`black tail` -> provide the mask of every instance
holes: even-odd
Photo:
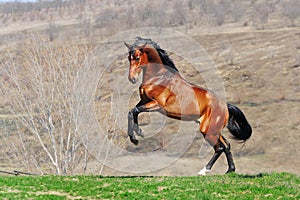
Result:
[[[229,118],[228,122],[227,127],[232,135],[233,135],[235,139],[239,140],[243,140],[244,143],[247,139],[249,139],[252,133],[252,129],[245,116],[241,110],[237,107],[233,105],[229,104],[227,104],[229,113]]]

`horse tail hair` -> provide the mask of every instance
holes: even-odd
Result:
[[[229,104],[227,104],[228,109],[229,113],[229,118],[227,126],[228,129],[233,136],[234,139],[238,140],[242,140],[242,142],[246,142],[247,139],[249,139],[252,133],[252,129],[245,116],[243,112],[237,107],[233,105]]]

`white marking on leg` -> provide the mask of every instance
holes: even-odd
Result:
[[[212,171],[205,168],[207,167],[205,167],[197,173],[199,174],[197,175],[201,176],[205,176],[207,172],[208,172]]]

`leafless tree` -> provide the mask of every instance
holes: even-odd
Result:
[[[19,46],[17,52],[11,52],[6,55],[6,60],[0,64],[2,69],[5,69],[8,79],[4,80],[2,75],[0,81],[1,85],[6,97],[10,99],[8,104],[10,109],[11,114],[23,128],[18,130],[18,136],[16,140],[13,144],[17,152],[23,155],[27,162],[33,163],[39,171],[47,169],[54,169],[56,174],[70,174],[84,159],[88,154],[76,136],[78,127],[75,118],[74,104],[76,100],[73,97],[74,89],[74,79],[76,76],[76,69],[80,68],[87,50],[87,47],[79,47],[73,44],[69,44],[68,46],[52,45],[40,39],[36,39]]]
[[[200,7],[200,14],[207,18],[210,25],[211,24],[220,26],[225,22],[226,16],[230,10],[230,4],[229,0],[210,1],[206,0],[201,0],[199,5]]]
[[[214,6],[214,10],[213,8],[215,20],[217,25],[220,26],[224,23],[226,15],[226,10],[227,12],[226,6],[228,6],[228,4],[224,4],[226,3],[222,4],[216,3]]]
[[[258,18],[261,24],[262,28],[263,30],[266,23],[267,25],[269,18],[269,16],[274,10],[273,4],[267,1],[263,1],[263,2],[253,4],[255,12],[256,17]]]
[[[85,37],[89,37],[92,31],[92,27],[93,29],[91,22],[91,20],[89,19],[81,19],[80,21],[81,27],[81,31]]]
[[[135,22],[138,26],[142,27],[149,26],[161,26],[161,27],[165,26],[168,22],[168,15],[166,14],[165,5],[164,7],[165,1],[146,1],[146,2],[138,7],[134,7],[135,20],[136,18]]]
[[[50,22],[49,25],[48,29],[46,31],[49,36],[49,40],[52,41],[54,41],[59,35],[59,33],[58,28],[56,24],[52,22]]]
[[[295,19],[299,17],[300,15],[300,1],[298,0],[289,0],[287,1],[283,1],[282,4],[282,8],[281,12],[283,16],[288,17],[291,22],[291,26],[295,26]]]
[[[245,15],[247,9],[246,4],[244,1],[233,1],[235,2],[231,4],[231,11],[234,21],[237,22]]]
[[[220,45],[219,54],[224,60],[227,64],[232,65],[234,64],[234,59],[235,53],[233,48],[231,44],[225,41],[223,42],[221,42]]]
[[[101,28],[110,27],[110,26],[117,18],[117,13],[111,8],[104,8],[102,9],[101,9],[96,18],[96,23],[98,28]]]
[[[178,25],[182,25],[186,23],[188,19],[187,20],[187,15],[188,11],[186,6],[185,6],[183,1],[177,0],[176,0],[173,5],[173,13],[171,19],[172,19],[174,24]]]
[[[195,8],[197,5],[198,0],[197,2],[192,0],[188,0],[188,6],[190,10],[196,9]]]

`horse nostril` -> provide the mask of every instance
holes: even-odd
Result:
[[[133,78],[132,81],[133,84],[137,83],[136,82],[136,78]]]
[[[129,78],[129,81],[133,84],[135,84],[137,82],[136,78]]]

